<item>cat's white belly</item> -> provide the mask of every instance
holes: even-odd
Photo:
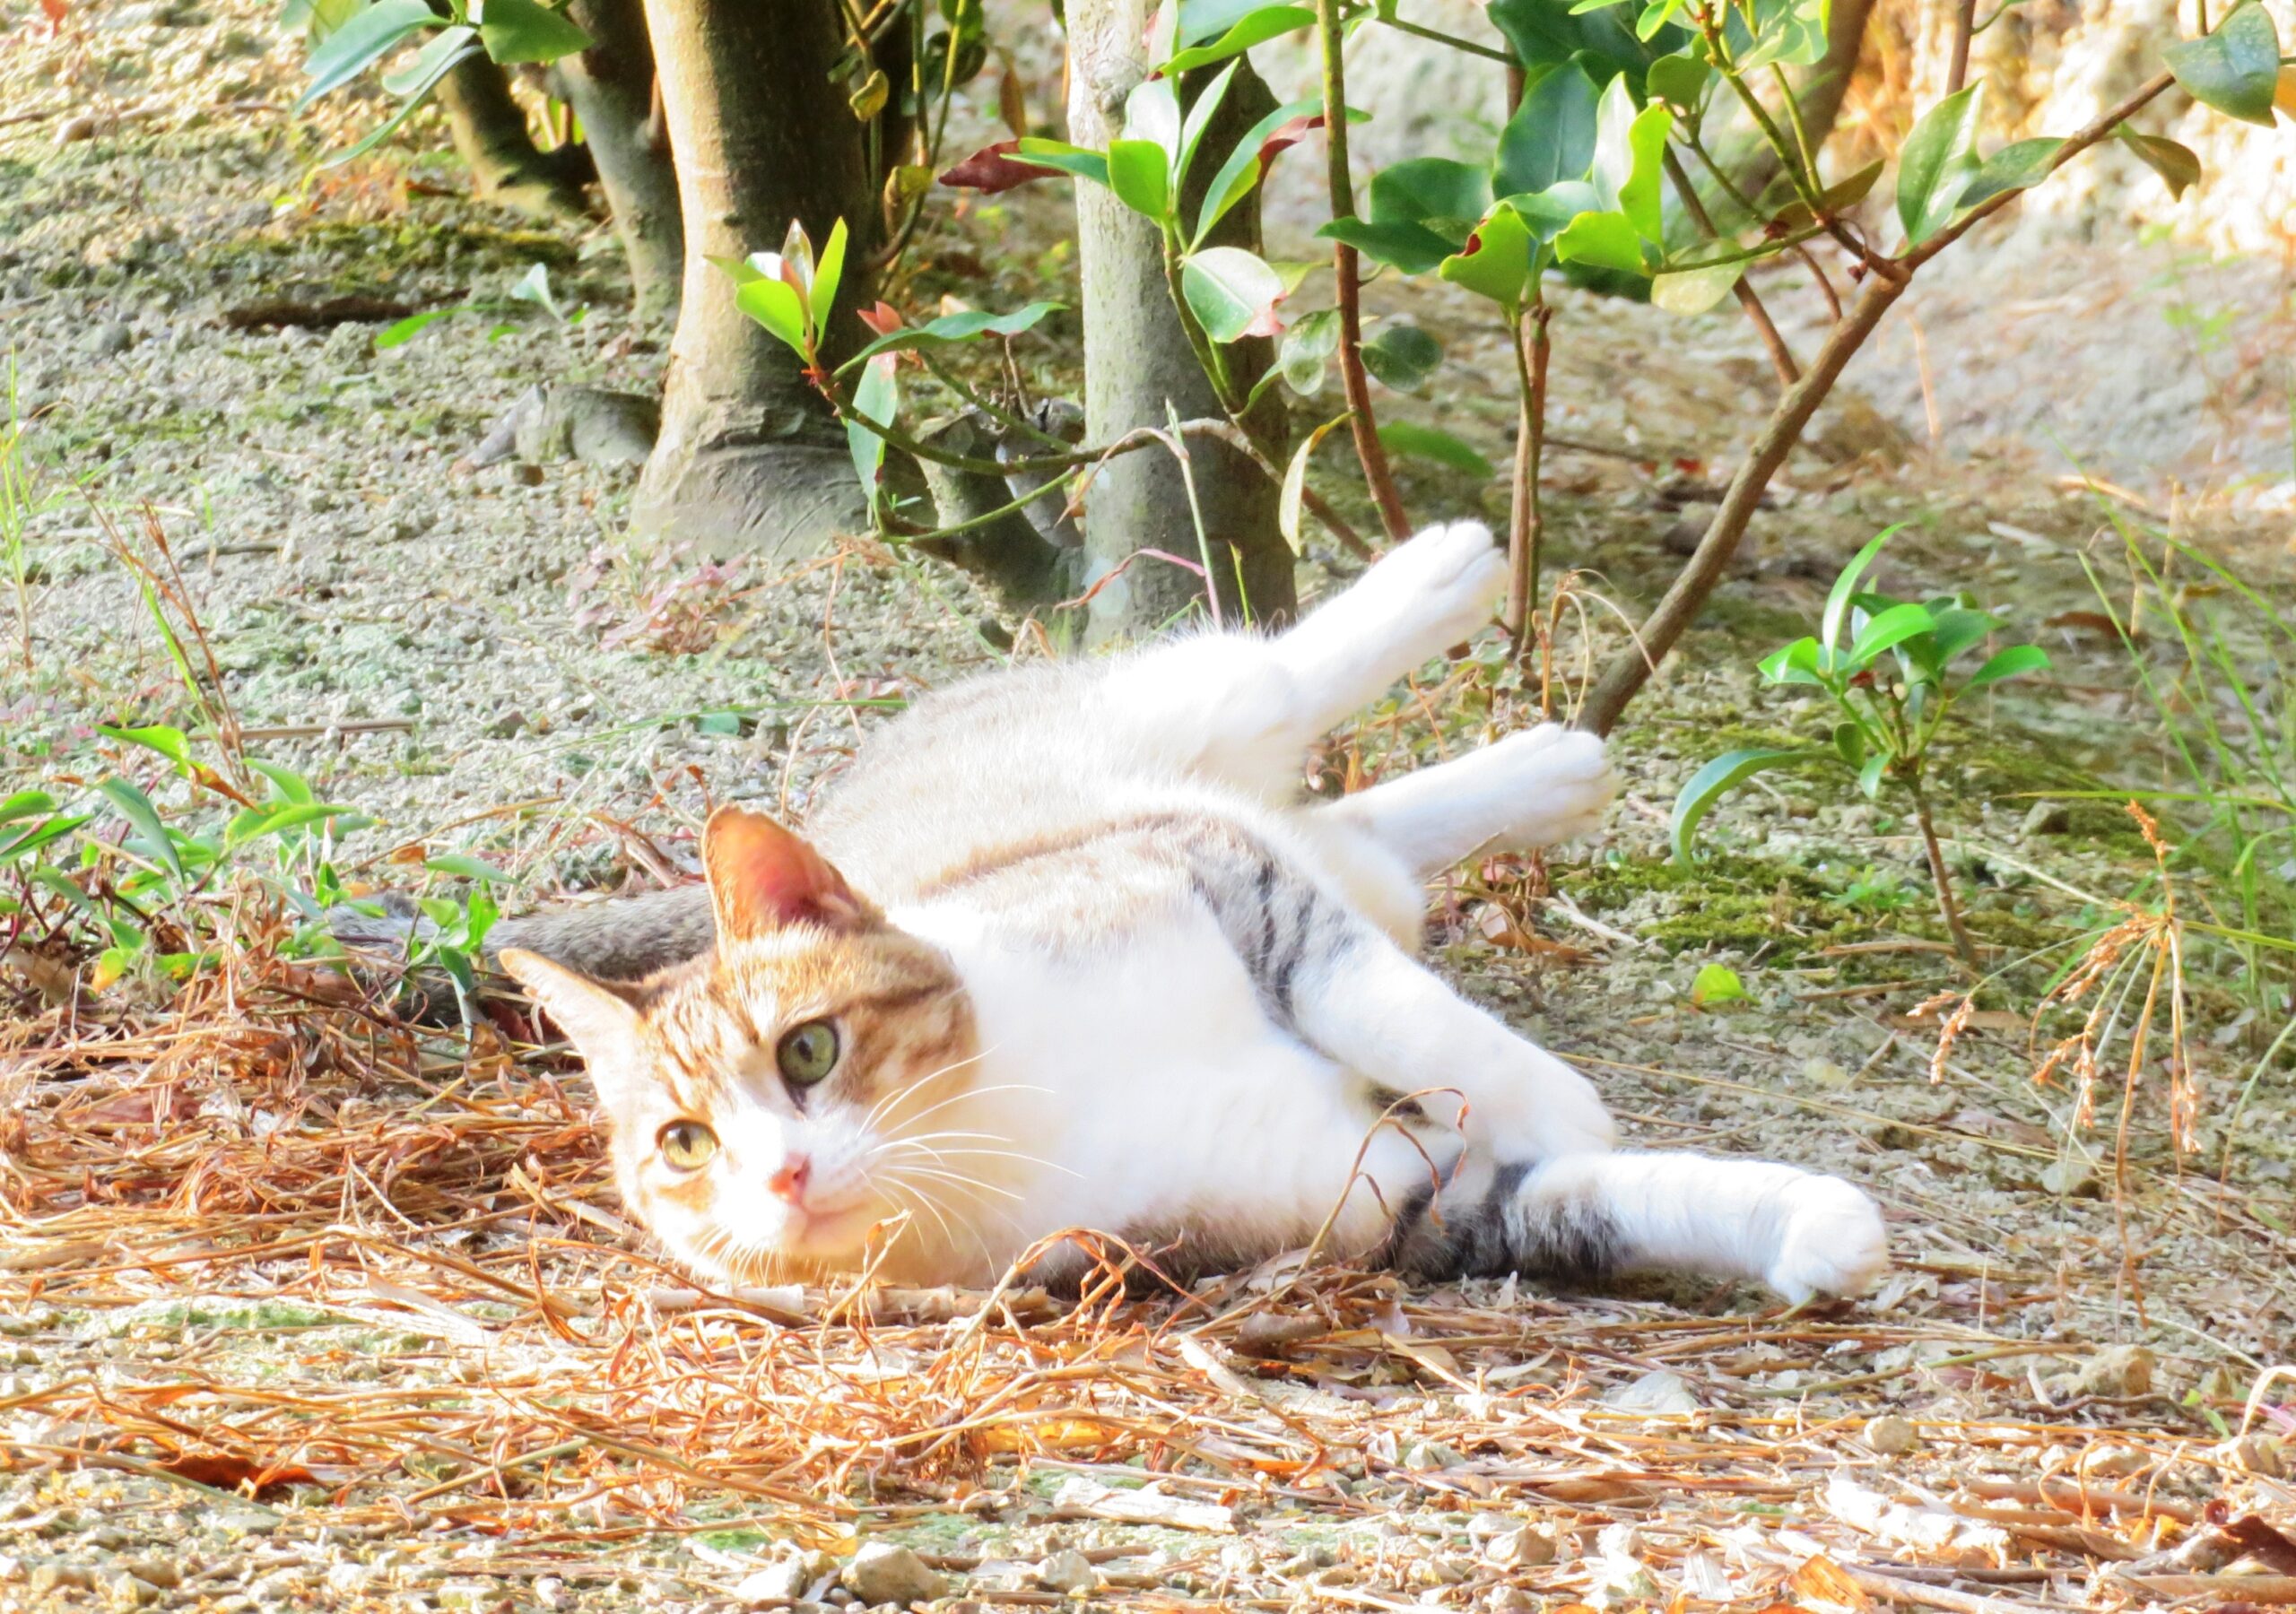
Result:
[[[997,1260],[1006,1263],[1041,1239],[1076,1228],[1114,1232],[1160,1245],[1176,1240],[1237,1262],[1306,1245],[1348,1195],[1325,1247],[1333,1254],[1359,1254],[1378,1241],[1387,1217],[1370,1183],[1381,1182],[1390,1204],[1428,1174],[1424,1160],[1391,1129],[1373,1143],[1363,1180],[1348,1187],[1372,1116],[1352,1079],[1269,1020],[1242,965],[1209,916],[1193,913],[1126,936],[1119,949],[1054,961],[1024,942],[1001,942],[989,924],[935,923],[935,938],[953,952],[974,1002],[983,1051],[971,1125],[1011,1139],[1013,1150],[1035,1158],[1004,1180],[1016,1199],[997,1201],[984,1219]]]

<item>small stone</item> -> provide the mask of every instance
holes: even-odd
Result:
[[[2222,1449],[2223,1456],[2232,1465],[2251,1474],[2268,1479],[2283,1479],[2289,1472],[2284,1443],[2269,1436],[2251,1435],[2226,1444]]]
[[[905,1547],[878,1542],[864,1545],[842,1574],[843,1585],[857,1598],[868,1604],[891,1602],[904,1605],[935,1599],[945,1594],[944,1578],[924,1564],[914,1552]]]
[[[1560,1549],[1553,1534],[1526,1526],[1511,1529],[1492,1539],[1484,1549],[1484,1558],[1488,1563],[1500,1567],[1537,1566],[1554,1563]]]
[[[2061,1158],[2052,1162],[2042,1170],[2039,1179],[2044,1189],[2064,1198],[2103,1199],[2103,1185],[2093,1166],[2079,1159]]]
[[[27,1577],[29,1591],[36,1597],[65,1590],[88,1591],[93,1589],[93,1579],[89,1571],[80,1566],[52,1562],[33,1565]]]
[[[1439,1442],[1423,1441],[1412,1443],[1401,1454],[1402,1466],[1413,1471],[1425,1472],[1439,1471],[1459,1466],[1465,1460],[1458,1451]]]
[[[733,1596],[748,1608],[783,1608],[800,1601],[814,1580],[806,1563],[801,1558],[792,1558],[775,1563],[747,1576],[735,1587]]]
[[[528,720],[523,713],[515,709],[500,716],[488,725],[485,731],[490,737],[503,739],[514,737],[528,726]]]
[[[182,1585],[183,1567],[174,1560],[152,1558],[134,1559],[123,1566],[126,1572],[152,1586],[165,1590],[173,1590]]]
[[[542,465],[527,463],[522,463],[513,467],[512,477],[517,483],[530,487],[543,485],[546,474]]]
[[[1903,1455],[1914,1450],[1919,1444],[1919,1435],[1914,1424],[1907,1419],[1895,1415],[1882,1415],[1870,1419],[1864,1427],[1863,1437],[1867,1446],[1879,1454],[1889,1456]]]
[[[2035,803],[2022,820],[2022,833],[2028,837],[2065,835],[2071,829],[2071,815],[2069,807],[2064,803],[2047,801]]]
[[[1653,1414],[1678,1415],[1698,1411],[1701,1404],[1685,1379],[1666,1369],[1656,1369],[1625,1385],[1613,1389],[1604,1397],[1605,1404],[1614,1409]]]
[[[126,352],[133,344],[135,338],[133,329],[122,322],[109,321],[97,326],[90,341],[91,352],[97,358],[109,358]]]
[[[2148,1394],[2153,1386],[2156,1359],[2150,1350],[2141,1346],[2125,1345],[2107,1349],[2078,1372],[2073,1387],[2075,1393],[2115,1397],[2132,1397]]]
[[[1034,1580],[1042,1589],[1073,1595],[1080,1595],[1098,1586],[1100,1576],[1093,1566],[1081,1552],[1071,1549],[1054,1553],[1043,1559],[1034,1572]]]
[[[107,1606],[116,1610],[135,1610],[158,1600],[161,1593],[159,1588],[123,1570],[111,1572],[104,1576],[101,1584],[101,1592]]]

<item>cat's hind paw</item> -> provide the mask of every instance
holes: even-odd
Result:
[[[1797,1304],[1819,1294],[1855,1297],[1870,1290],[1890,1265],[1886,1232],[1881,1210],[1866,1194],[1848,1183],[1831,1176],[1810,1176],[1792,1185],[1793,1202],[1776,1254],[1765,1275],[1769,1286],[1787,1301]]]

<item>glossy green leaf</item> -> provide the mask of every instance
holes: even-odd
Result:
[[[432,872],[465,879],[494,882],[509,882],[509,877],[498,868],[477,857],[467,854],[446,853],[425,858],[424,867]]]
[[[1580,179],[1560,182],[1542,192],[1520,194],[1505,198],[1507,204],[1519,216],[1535,240],[1552,244],[1572,221],[1582,214],[1602,211],[1604,203],[1593,184]]]
[[[1163,148],[1149,141],[1126,138],[1111,143],[1107,154],[1109,189],[1129,208],[1159,223],[1165,221],[1172,201],[1168,164],[1170,160]]]
[[[1498,303],[1511,320],[1525,301],[1534,265],[1534,243],[1527,227],[1511,206],[1500,205],[1483,219],[1461,252],[1443,259],[1438,267],[1441,278]]]
[[[874,503],[886,448],[884,438],[864,421],[889,428],[896,419],[899,402],[896,355],[889,352],[874,356],[863,366],[861,377],[855,388],[852,409],[857,418],[846,423],[848,451],[865,497]]]
[[[561,10],[552,9],[532,0],[485,0],[478,30],[487,54],[499,64],[545,63],[590,48],[596,42]]]
[[[1389,421],[1381,424],[1377,434],[1382,445],[1393,452],[1431,461],[1488,482],[1499,474],[1492,464],[1469,444],[1448,431],[1408,421]]]
[[[1890,752],[1877,752],[1867,759],[1858,771],[1857,781],[1859,789],[1870,801],[1877,796],[1881,783],[1895,759]]]
[[[1575,61],[1547,71],[1528,83],[1518,107],[1502,131],[1490,184],[1496,194],[1538,193],[1561,181],[1587,179],[1595,161],[1600,95],[1595,84]]]
[[[389,75],[385,83],[403,100],[392,116],[353,144],[315,165],[319,171],[336,168],[360,158],[393,134],[422,104],[438,82],[464,61],[483,54],[472,29],[448,29],[426,45],[405,72]]]
[[[1555,239],[1556,256],[1563,262],[1595,265],[1645,276],[1651,273],[1644,254],[1643,239],[1633,224],[1620,213],[1585,213],[1576,216]]]
[[[1824,681],[1820,670],[1825,661],[1824,653],[1815,638],[1805,637],[1773,652],[1757,664],[1758,671],[1771,682],[1821,686]]]
[[[98,732],[114,739],[149,750],[167,759],[187,773],[193,766],[188,737],[179,729],[163,724],[129,728],[98,724]]]
[[[1352,418],[1350,413],[1343,413],[1314,428],[1293,454],[1279,489],[1279,530],[1295,554],[1304,553],[1301,516],[1305,495],[1305,478],[1312,455],[1326,437]]]
[[[1237,247],[1210,247],[1191,255],[1182,265],[1182,293],[1205,332],[1216,343],[1229,343],[1248,334],[1274,334],[1278,327],[1273,304],[1284,294],[1284,284],[1276,272],[1255,254]]]
[[[1176,74],[1231,57],[1263,42],[1314,25],[1317,16],[1311,9],[1290,4],[1263,5],[1243,16],[1217,39],[1180,50],[1161,68],[1167,74]]]
[[[1852,768],[1861,768],[1867,759],[1867,748],[1864,732],[1856,722],[1843,722],[1836,725],[1832,737],[1836,753]]]
[[[1956,208],[1972,208],[1996,195],[2029,188],[2048,177],[2064,142],[2057,138],[2037,138],[2016,142],[2000,149],[1980,165],[1957,198]]]
[[[1741,978],[1734,969],[1717,961],[1700,966],[1693,977],[1689,994],[1692,1006],[1701,1009],[1729,1002],[1749,1001],[1749,995]]]
[[[404,344],[430,325],[447,318],[469,311],[468,305],[457,305],[425,310],[399,320],[387,326],[372,339],[372,347],[378,351],[390,350]]]
[[[57,804],[54,797],[45,791],[31,789],[14,793],[0,800],[0,826],[53,812]]]
[[[1162,150],[1169,161],[1176,159],[1183,144],[1184,117],[1179,103],[1177,82],[1168,78],[1147,79],[1135,86],[1126,97],[1121,138],[1146,142]]]
[[[1829,217],[1836,216],[1854,206],[1868,195],[1886,168],[1885,161],[1877,159],[1822,191],[1818,199],[1822,210]],[[1770,215],[1773,223],[1788,231],[1807,229],[1816,222],[1816,214],[1808,204],[1796,198],[1782,202]]]
[[[1952,217],[1961,194],[1979,167],[1975,148],[1980,118],[1983,84],[1980,81],[1936,103],[1922,115],[1900,151],[1896,207],[1909,243],[1918,245],[1935,234]]]
[[[1048,315],[1066,306],[1055,300],[1038,300],[1004,314],[970,309],[942,316],[923,325],[901,328],[874,339],[841,369],[850,369],[878,354],[893,351],[948,345],[989,335],[1009,338],[1031,329]]]
[[[1489,18],[1531,74],[1579,57],[1591,58],[1605,79],[1613,71],[1624,73],[1639,93],[1652,63],[1682,50],[1692,36],[1679,24],[1665,23],[1646,39],[1636,37],[1635,14],[1624,7],[1611,7],[1583,14],[1572,14],[1573,0],[1492,0],[1486,8]]]
[[[302,33],[314,47],[327,38],[367,8],[368,0],[287,0],[279,22],[283,31]]]
[[[1862,670],[1876,657],[1916,635],[1930,631],[1936,622],[1926,606],[1914,603],[1897,603],[1869,620],[1857,635],[1846,657],[1849,670]]]
[[[1936,618],[1936,626],[1923,647],[1928,656],[1926,664],[1935,670],[1941,669],[2004,625],[1999,619],[1983,612],[1955,607],[1933,612]]]
[[[1863,546],[1838,577],[1829,594],[1822,614],[1820,641],[1823,649],[1831,652],[1839,647],[1842,629],[1855,599],[1857,583],[1888,542],[1905,525],[1902,522],[1888,527]]]
[[[2048,669],[2052,664],[2045,651],[2037,646],[2026,645],[2008,647],[1997,653],[1972,673],[1964,688],[1973,690],[2009,679]]]
[[[249,758],[247,766],[271,782],[283,799],[293,803],[307,803],[316,799],[311,786],[304,777],[281,765]]]
[[[848,246],[848,230],[843,217],[837,218],[813,271],[810,299],[811,324],[816,332],[826,327],[841,282]]]
[[[185,870],[175,845],[150,797],[131,782],[115,776],[100,783],[97,789],[109,800],[146,843],[147,855],[161,863],[179,884],[185,881]]]
[[[1362,344],[1360,351],[1367,371],[1383,384],[1398,391],[1412,392],[1422,386],[1442,362],[1443,348],[1438,340],[1416,325],[1387,323]]]
[[[1773,66],[1811,65],[1821,60],[1826,52],[1829,15],[1828,0],[1752,0],[1745,9],[1735,4],[1725,9],[1725,32],[1730,56],[1742,73],[1752,74]],[[1745,12],[1752,13],[1751,28]]]
[[[1665,312],[1686,317],[1706,313],[1729,296],[1742,276],[1743,265],[1735,263],[1659,273],[1653,281],[1650,298],[1652,304]]]
[[[1106,187],[1109,181],[1107,155],[1064,142],[1039,137],[1024,137],[1016,142],[1012,160],[1029,164],[1050,168]]]
[[[1302,395],[1310,395],[1320,389],[1327,362],[1336,351],[1343,330],[1338,309],[1327,308],[1309,313],[1285,330],[1278,352],[1278,364],[1285,384]]]
[[[1666,56],[1649,65],[1647,85],[1649,98],[1663,100],[1687,110],[1696,108],[1712,75],[1711,66],[1702,56],[1683,54]]]
[[[1670,841],[1675,859],[1686,863],[1693,860],[1692,846],[1699,824],[1724,794],[1757,773],[1770,769],[1804,764],[1822,754],[1805,750],[1747,748],[1734,750],[1714,759],[1698,770],[1677,795],[1670,823]]]
[[[7,838],[0,838],[0,866],[17,861],[74,831],[91,820],[91,815],[50,817]]]
[[[1194,242],[1202,242],[1215,224],[1260,183],[1275,157],[1324,122],[1320,95],[1288,103],[1265,115],[1237,143],[1206,189],[1198,214]],[[1348,114],[1350,121],[1360,121],[1368,115],[1355,110]]]
[[[1380,222],[1351,217],[1332,220],[1318,229],[1317,236],[1354,247],[1366,258],[1396,269],[1406,275],[1422,273],[1438,266],[1464,243],[1447,240],[1423,224],[1410,222]]]
[[[736,287],[735,299],[738,308],[804,358],[808,351],[809,309],[796,289],[781,279],[761,275]]]
[[[2223,18],[2213,33],[2170,47],[2162,55],[2180,86],[2198,100],[2236,119],[2269,127],[2274,124],[2274,104],[2281,65],[2281,50],[2274,19],[2262,4],[2250,1]]]
[[[1596,110],[1596,134],[1590,178],[1605,210],[1620,213],[1645,239],[1660,240],[1663,233],[1660,199],[1661,156],[1673,124],[1672,113],[1661,104],[1638,109],[1622,76],[1614,79],[1603,92]]]
[[[1171,170],[1174,189],[1183,186],[1205,134],[1226,95],[1240,63],[1232,63],[1200,91],[1185,113],[1177,155]]]
[[[299,114],[317,100],[361,74],[413,32],[438,25],[443,20],[422,0],[376,0],[338,27],[311,50],[305,65],[311,80],[291,109]]]
[[[1334,220],[1318,231],[1321,237],[1348,242],[1368,256],[1412,274],[1426,273],[1462,248],[1493,202],[1490,174],[1484,168],[1447,159],[1422,158],[1395,164],[1375,175],[1369,188],[1368,218]]]
[[[2171,139],[2138,133],[2125,123],[2115,128],[2116,137],[2159,176],[2167,186],[2173,199],[2180,198],[2186,190],[2201,179],[2203,170],[2199,157],[2187,147]]]

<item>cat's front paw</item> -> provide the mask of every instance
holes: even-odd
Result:
[[[1881,1210],[1868,1196],[1850,1184],[1831,1176],[1809,1176],[1793,1184],[1791,1204],[1776,1254],[1766,1273],[1767,1284],[1784,1298],[1796,1304],[1819,1294],[1854,1297],[1869,1290],[1890,1265],[1886,1233]]]

